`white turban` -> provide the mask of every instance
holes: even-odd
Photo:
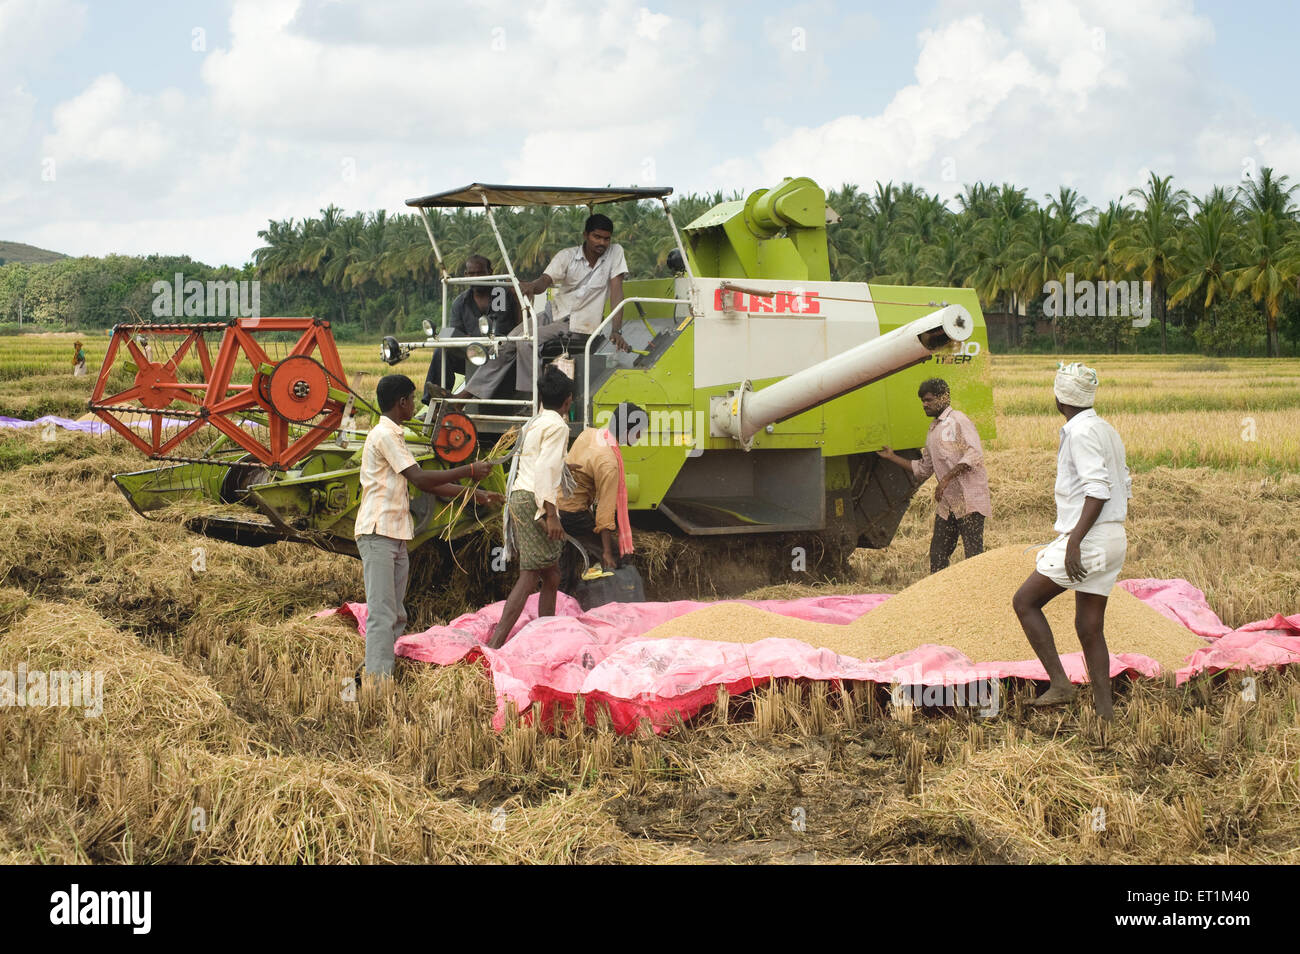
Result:
[[[1066,365],[1062,361],[1059,365],[1054,384],[1054,395],[1062,404],[1085,408],[1094,406],[1098,379],[1095,370],[1076,362]]]

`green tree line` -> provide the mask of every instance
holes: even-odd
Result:
[[[1013,184],[967,184],[952,205],[912,184],[877,183],[870,191],[846,184],[827,196],[840,221],[828,229],[833,279],[976,289],[985,313],[1000,326],[994,345],[1013,350],[1194,350],[1215,354],[1284,353],[1296,353],[1300,336],[1300,187],[1267,167],[1235,187],[1216,187],[1200,198],[1174,187],[1172,176],[1151,175],[1146,183],[1097,207],[1068,186],[1038,200]],[[260,279],[263,314],[313,314],[330,318],[341,337],[413,331],[424,318],[440,321],[441,292],[436,261],[418,214],[348,213],[332,204],[316,217],[269,222],[251,262],[242,269],[213,269],[180,257],[69,259],[49,264],[0,266],[0,322],[13,323],[21,297],[28,320],[55,327],[104,327],[136,313],[148,318],[152,283],[182,271],[187,279]],[[497,210],[496,218],[518,273],[534,278],[556,251],[578,242],[586,208],[537,207]],[[1139,330],[1127,316],[1044,316],[1045,287],[1068,276],[1078,282],[1150,282],[1152,323]],[[666,276],[672,233],[656,202],[606,206],[634,277]],[[458,274],[469,255],[483,254],[499,268],[502,256],[484,214],[459,208],[429,213],[448,268]],[[732,195],[679,195],[671,205],[679,227]]]

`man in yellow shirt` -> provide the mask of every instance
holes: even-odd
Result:
[[[620,447],[634,445],[649,423],[646,412],[635,404],[625,402],[616,407],[606,428],[587,427],[575,440],[566,457],[566,464],[574,480],[573,492],[561,495],[557,503],[561,522],[566,533],[592,551],[594,543],[600,547],[602,570],[611,571],[620,565],[622,555],[631,552],[630,532],[625,475]],[[579,557],[571,548],[566,548],[561,558],[561,588],[570,593],[577,582]],[[619,540],[625,528],[627,532],[624,547]]]
[[[384,376],[377,384],[377,402],[382,415],[369,432],[363,447],[360,475],[361,499],[354,523],[354,536],[362,561],[367,603],[365,672],[382,677],[393,675],[395,642],[402,634],[408,618],[403,604],[409,568],[408,543],[414,536],[407,482],[424,492],[448,499],[470,491],[478,504],[499,505],[504,499],[501,495],[459,485],[455,482],[466,477],[479,480],[487,476],[493,464],[484,460],[446,471],[423,470],[405,443],[403,423],[414,416],[416,387],[410,378],[400,374]]]

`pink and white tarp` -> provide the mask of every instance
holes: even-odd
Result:
[[[504,606],[496,603],[420,633],[402,636],[395,653],[410,659],[442,665],[480,658],[493,674],[498,706],[493,725],[503,727],[509,702],[521,713],[537,702],[547,714],[556,702],[568,712],[580,694],[587,702],[588,719],[598,704],[606,706],[617,730],[631,733],[644,718],[659,731],[678,718],[687,719],[715,701],[719,685],[736,695],[780,678],[836,682],[859,681],[916,686],[964,685],[987,678],[1047,679],[1037,658],[975,663],[952,647],[927,643],[884,660],[859,660],[790,639],[770,638],[745,645],[690,638],[642,639],[641,634],[667,620],[710,604],[692,601],[609,604],[584,613],[574,599],[560,593],[554,617],[537,619],[537,593],[530,597],[508,643],[498,651],[484,646]],[[1200,591],[1184,580],[1146,580],[1118,583],[1152,607],[1207,639],[1206,647],[1193,653],[1176,675],[1179,685],[1196,675],[1228,669],[1262,669],[1300,661],[1300,614],[1249,624],[1233,631],[1219,620]],[[783,615],[816,622],[846,624],[881,604],[888,594],[823,596],[791,600],[735,601]],[[1139,654],[1111,654],[1111,675],[1157,676],[1161,670],[1157,661]],[[1081,651],[1061,656],[1066,672],[1074,683],[1087,681]],[[348,603],[335,612],[353,617],[364,635],[366,608],[364,603]]]

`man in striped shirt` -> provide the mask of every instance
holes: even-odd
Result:
[[[367,607],[365,672],[378,676],[392,676],[395,641],[402,635],[407,619],[404,603],[409,565],[407,544],[415,536],[407,484],[446,499],[470,492],[478,504],[499,505],[504,499],[501,495],[459,485],[456,481],[468,477],[479,481],[490,473],[492,463],[481,461],[449,470],[423,470],[405,443],[403,425],[415,412],[415,384],[401,374],[384,376],[377,385],[377,400],[381,415],[368,434],[363,448],[360,474],[361,500],[354,523],[354,536],[363,565]]]
[[[941,378],[930,378],[919,385],[918,394],[924,413],[932,419],[920,460],[907,460],[885,446],[878,452],[879,456],[909,471],[916,480],[923,483],[933,474],[936,478],[934,496],[937,508],[930,550],[930,572],[935,573],[947,568],[960,535],[966,559],[982,553],[985,520],[991,515],[991,499],[981,442],[975,426],[968,416],[952,407],[949,384]]]

